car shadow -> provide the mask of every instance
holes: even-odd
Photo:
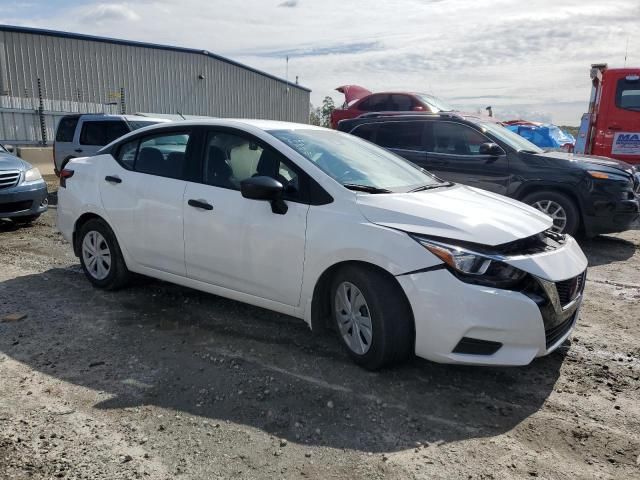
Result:
[[[633,256],[638,247],[634,243],[624,239],[612,236],[601,235],[590,239],[585,239],[580,242],[580,245],[588,259],[590,267],[605,265],[616,262],[622,262],[627,260]]]
[[[25,320],[0,324],[0,352],[54,378],[102,392],[104,399],[93,406],[99,409],[117,409],[151,404],[215,421],[228,421],[253,427],[293,442],[373,452],[401,450],[414,447],[417,442],[437,443],[494,436],[510,430],[540,409],[557,382],[565,354],[555,353],[520,368],[487,368],[441,365],[417,359],[402,366],[373,373],[354,366],[333,335],[315,336],[301,320],[186,288],[155,281],[135,282],[132,287],[118,292],[106,292],[92,288],[77,265],[0,282],[0,316],[18,311],[28,315]]]

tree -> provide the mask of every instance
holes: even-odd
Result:
[[[320,126],[321,124],[321,115],[320,108],[318,107],[313,107],[315,106],[311,103],[310,103],[309,122],[311,125]]]
[[[326,96],[323,100],[322,105],[320,108],[320,116],[321,126],[330,127],[330,122],[331,114],[335,108],[335,105],[333,100],[330,96]]]

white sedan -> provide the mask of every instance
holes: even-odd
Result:
[[[493,365],[523,365],[554,350],[568,337],[577,320],[585,282],[587,260],[573,238],[551,233],[551,218],[517,201],[481,190],[445,182],[389,152],[351,135],[308,125],[256,120],[209,120],[156,125],[127,134],[91,157],[74,159],[61,174],[57,226],[73,247],[89,280],[98,288],[115,289],[125,286],[131,271],[302,318],[314,330],[333,326],[354,362],[373,370],[415,355],[438,362]]]

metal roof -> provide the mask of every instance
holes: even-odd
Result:
[[[29,34],[50,36],[122,45],[163,50],[202,55],[242,68],[286,84],[291,87],[311,92],[311,89],[289,81],[227,58],[208,51],[183,47],[171,46],[159,44],[97,36],[77,33],[35,28],[31,27],[4,25],[0,24],[0,31],[23,33]]]

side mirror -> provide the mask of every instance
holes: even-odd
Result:
[[[249,199],[258,200],[270,201],[273,213],[284,214],[288,211],[288,205],[282,200],[282,196],[284,188],[280,182],[271,177],[265,176],[257,176],[243,180],[240,185],[242,196]]]
[[[480,155],[501,156],[504,152],[500,146],[495,143],[488,142],[480,145],[479,150]]]

